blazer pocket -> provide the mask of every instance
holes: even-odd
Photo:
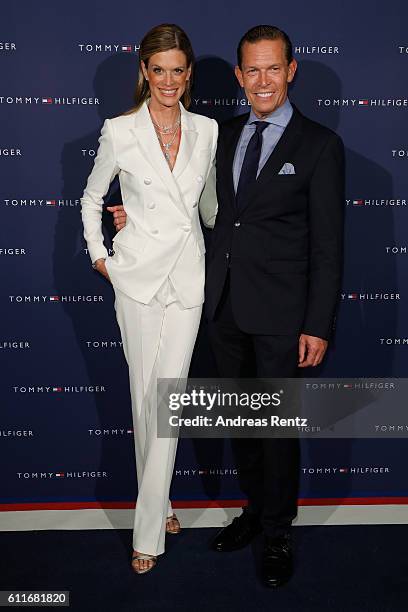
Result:
[[[271,274],[306,274],[308,270],[308,260],[270,260],[266,262],[266,271]]]
[[[135,235],[131,233],[124,231],[128,228],[126,227],[119,231],[113,239],[113,245],[117,244],[122,245],[138,253],[142,253],[146,246],[148,239],[149,238],[145,236]]]
[[[211,160],[212,150],[211,148],[204,148],[206,149],[202,149],[198,150],[198,158],[201,163],[205,162],[205,163],[209,164],[210,160]]]

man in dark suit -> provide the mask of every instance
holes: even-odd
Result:
[[[304,117],[288,100],[288,84],[293,80],[297,66],[292,54],[292,45],[286,34],[276,27],[260,25],[251,29],[242,38],[238,45],[236,75],[252,107],[251,112],[232,119],[221,126],[216,159],[218,212],[212,236],[206,279],[206,309],[209,320],[210,337],[220,376],[226,378],[257,376],[267,378],[295,377],[300,368],[318,365],[323,359],[333,327],[341,280],[344,191],[344,156],[342,141],[334,132]],[[278,586],[288,580],[292,572],[290,525],[296,515],[299,473],[299,440],[283,437],[270,439],[232,439],[242,489],[248,498],[248,507],[215,537],[212,547],[217,551],[231,551],[245,547],[258,532],[264,531],[263,578],[266,586]]]

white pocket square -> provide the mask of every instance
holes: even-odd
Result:
[[[293,164],[291,163],[285,162],[278,174],[281,175],[292,174],[296,174],[295,169]]]

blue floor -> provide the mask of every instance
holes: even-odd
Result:
[[[131,530],[6,532],[0,533],[1,559],[1,590],[70,590],[70,610],[111,612],[153,610],[281,611],[337,611],[376,612],[408,610],[408,526],[373,526],[297,527],[293,530],[296,566],[291,582],[277,590],[264,589],[259,579],[259,555],[261,548],[261,536],[250,546],[240,552],[221,554],[210,551],[207,544],[217,529],[186,529],[176,536],[168,536],[167,550],[151,573],[143,576],[136,576],[130,568]]]

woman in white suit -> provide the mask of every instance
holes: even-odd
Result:
[[[100,135],[98,152],[81,201],[84,233],[93,267],[112,282],[115,293],[115,308],[129,370],[135,440],[138,493],[134,524],[132,566],[136,573],[145,573],[154,567],[158,555],[164,553],[165,533],[177,533],[181,528],[169,502],[169,492],[178,439],[157,438],[156,378],[182,379],[187,377],[192,353],[199,325],[204,295],[204,243],[198,215],[199,208],[205,224],[209,226],[216,213],[216,198],[207,199],[205,211],[201,206],[200,196],[208,179],[206,192],[214,193],[213,170],[218,131],[214,120],[188,112],[194,52],[186,35],[177,25],[165,24],[154,28],[142,39],[139,56],[139,72],[135,107],[124,115],[105,121]],[[127,225],[114,237],[114,255],[110,258],[104,245],[101,223],[103,200],[115,175],[119,175],[124,208],[127,214]]]

